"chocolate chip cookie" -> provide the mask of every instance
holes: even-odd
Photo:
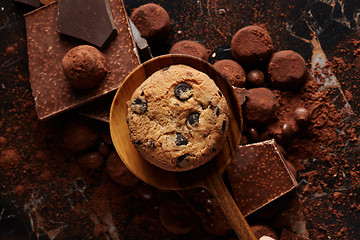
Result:
[[[225,140],[229,122],[227,101],[213,80],[203,73],[188,66],[182,65],[174,65],[155,72],[136,89],[128,103],[128,112],[127,119],[131,140],[143,157],[152,164],[169,171],[185,171],[198,167],[211,159],[220,151]]]

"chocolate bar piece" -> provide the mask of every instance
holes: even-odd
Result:
[[[281,236],[280,240],[307,240],[309,239],[298,235],[291,232],[286,229],[284,229]]]
[[[27,5],[32,6],[36,8],[40,7],[41,3],[40,0],[14,0],[15,2],[22,3]]]
[[[57,30],[60,33],[83,40],[96,46],[99,48],[106,48],[116,35],[118,33],[114,23],[109,0],[58,0],[58,7]]]
[[[276,145],[275,140],[268,140],[263,142],[248,145],[240,146],[233,159],[227,169],[228,176],[234,195],[235,200],[240,210],[245,217],[257,210],[272,202],[290,191],[298,185],[295,178],[284,162],[284,159]],[[232,228],[216,202],[208,191],[204,189],[193,189],[189,190],[176,191],[194,210],[202,219],[203,224],[209,225],[208,231],[215,235],[222,236],[229,232]]]
[[[295,178],[284,162],[284,159],[274,139],[247,145],[240,145],[227,170],[228,175],[234,196],[235,201],[239,207],[244,216],[248,215],[290,191],[296,187],[297,183]]]
[[[61,63],[63,56],[73,47],[83,43],[73,38],[65,38],[56,32],[56,21],[58,9],[58,3],[49,4],[32,12],[25,15],[26,24],[29,65],[30,80],[32,91],[35,101],[35,105],[38,116],[41,119],[52,117],[60,113],[80,106],[116,90],[120,84],[131,71],[140,63],[137,50],[131,36],[125,10],[122,1],[118,0],[110,0],[115,25],[119,33],[107,48],[103,52],[109,64],[110,72],[98,86],[89,90],[80,90],[73,88],[67,80],[62,70]]]

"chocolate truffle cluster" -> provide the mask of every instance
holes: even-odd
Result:
[[[258,26],[247,26],[238,30],[233,36],[231,42],[231,54],[233,59],[223,59],[215,62],[214,67],[227,78],[227,79],[233,86],[242,104],[243,115],[245,121],[244,134],[242,143],[249,143],[274,138],[281,144],[287,144],[292,137],[309,123],[311,116],[310,111],[303,106],[290,110],[286,116],[278,116],[277,112],[278,100],[275,93],[290,91],[294,93],[299,92],[307,81],[308,73],[306,62],[300,54],[291,50],[284,50],[276,52],[273,45],[272,40],[267,30]]]

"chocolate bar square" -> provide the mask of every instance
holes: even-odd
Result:
[[[30,80],[32,91],[34,97],[37,114],[40,119],[47,119],[68,110],[73,109],[116,90],[120,84],[133,69],[140,64],[138,53],[130,33],[130,29],[122,0],[110,0],[111,7],[115,25],[118,31],[118,35],[103,52],[105,55],[110,68],[110,72],[98,86],[89,90],[79,90],[72,87],[67,80],[62,70],[61,61],[66,52],[73,47],[85,43],[76,39],[63,36],[56,32],[56,21],[58,13],[58,3],[49,4],[25,15],[26,24],[29,65]]]
[[[235,201],[244,216],[248,215],[287,193],[296,187],[297,183],[295,178],[284,162],[284,158],[277,146],[277,145],[274,139],[247,145],[240,145],[232,161],[228,167],[227,172],[234,196]]]

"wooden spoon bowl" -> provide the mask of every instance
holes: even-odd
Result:
[[[228,191],[223,181],[222,176],[225,169],[230,162],[240,142],[241,136],[242,122],[241,111],[237,100],[228,81],[222,75],[216,71],[212,65],[201,59],[185,55],[164,55],[152,59],[139,66],[129,74],[119,88],[114,98],[110,112],[110,130],[113,143],[118,154],[128,169],[136,176],[140,179],[149,184],[159,188],[171,190],[178,190],[199,187],[204,187],[208,189],[217,200],[220,206],[232,224],[233,228],[242,239],[256,239],[250,229],[234,201]],[[207,74],[216,84],[222,92],[227,101],[229,108],[229,128],[227,140],[219,154],[207,163],[193,170],[181,172],[173,172],[164,170],[151,164],[140,155],[131,141],[130,134],[126,120],[127,114],[127,104],[136,88],[151,75],[155,72],[163,68],[182,63]]]

